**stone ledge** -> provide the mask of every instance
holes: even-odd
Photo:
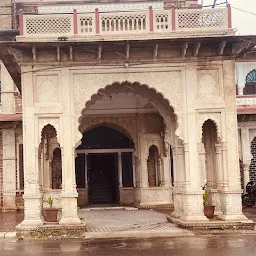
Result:
[[[83,236],[86,231],[86,224],[72,225],[47,224],[40,226],[36,227],[32,226],[23,226],[19,224],[19,225],[16,226],[17,233],[17,237],[19,238],[24,237],[41,238],[54,237],[79,237]]]
[[[18,233],[15,232],[0,232],[0,239],[3,238],[16,238],[16,234]]]
[[[252,220],[244,221],[230,221],[212,220],[205,222],[188,222],[169,216],[167,216],[167,220],[181,227],[192,230],[254,230],[255,228],[255,222],[251,221]]]
[[[173,204],[135,204],[135,206],[139,209],[174,209],[174,208]]]

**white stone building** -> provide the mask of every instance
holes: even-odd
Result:
[[[24,199],[25,218],[21,226],[36,226],[44,224],[42,213],[42,197],[54,196],[62,211],[61,224],[81,224],[77,214],[77,206],[85,206],[89,204],[117,204],[144,207],[155,205],[174,205],[173,217],[183,222],[204,222],[209,220],[203,214],[202,186],[207,182],[211,190],[210,199],[219,218],[226,221],[248,221],[242,212],[239,160],[243,161],[245,174],[247,162],[250,166],[251,154],[243,139],[251,139],[249,129],[243,129],[244,121],[239,122],[240,144],[237,134],[236,79],[240,93],[244,74],[241,70],[244,64],[238,64],[235,73],[235,60],[255,46],[255,37],[235,37],[231,24],[231,7],[216,9],[203,9],[192,1],[183,1],[185,5],[176,7],[170,2],[147,2],[114,4],[44,5],[30,4],[38,1],[15,1],[23,4],[23,12],[19,13],[19,34],[14,41],[1,44],[1,57],[3,62],[1,71],[2,93],[1,125],[2,131],[2,157],[0,154],[0,184],[1,206],[3,210],[15,210],[22,205],[22,194]],[[246,97],[239,96],[237,100],[239,105]],[[22,113],[20,99],[22,94]]]

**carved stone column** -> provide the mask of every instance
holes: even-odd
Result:
[[[235,69],[234,61],[230,60],[224,60],[223,63],[223,80],[225,87],[225,111],[223,114],[225,117],[225,122],[223,122],[223,128],[222,132],[223,136],[222,153],[225,159],[223,161],[225,169],[223,170],[224,176],[224,188],[220,191],[221,195],[221,200],[223,215],[219,216],[222,220],[247,220],[242,211],[241,188],[238,152],[237,120],[236,105],[236,96],[235,89],[234,85],[235,79],[234,73]]]
[[[118,175],[119,183],[119,187],[123,187],[122,174],[122,157],[121,152],[118,152]]]
[[[16,165],[15,144],[15,129],[4,129],[2,130],[3,142],[3,211],[8,211],[17,210],[15,201],[16,195]]]
[[[147,159],[143,158],[145,159],[141,159],[141,187],[143,188],[147,188],[149,186],[148,177]]]
[[[211,189],[212,197],[212,202],[214,206],[215,204],[215,215],[219,215],[223,213],[221,208],[220,195],[218,189],[222,188],[223,184],[222,175],[222,162],[221,153],[222,153],[221,149],[221,145],[222,144],[218,143],[216,145],[215,143],[216,161],[216,181],[217,189]]]
[[[62,215],[61,219],[59,223],[62,224],[81,224],[81,221],[78,216],[77,207],[77,200],[78,194],[76,189],[75,168],[75,149],[72,144],[72,136],[69,135],[72,134],[71,127],[71,121],[69,117],[63,117],[63,123],[65,123],[65,129],[63,130],[64,134],[63,139],[63,147],[61,148],[62,156],[62,195],[61,193],[62,199]]]
[[[136,187],[136,161],[134,153],[133,153],[132,157],[133,165],[133,186]]]
[[[141,178],[142,180],[141,175],[142,177],[141,172],[141,162],[138,156],[134,156],[135,170],[136,170],[135,175],[136,173],[136,187],[138,188],[142,187],[142,182]]]
[[[88,153],[86,153],[84,154],[85,164],[84,163],[85,171],[84,169],[85,172],[85,188],[89,189],[88,188]]]
[[[203,221],[208,221],[208,219],[204,216],[203,211],[203,191],[200,185],[200,178],[199,167],[197,159],[198,159],[197,143],[194,141],[191,145],[184,143],[185,161],[185,170],[186,168],[185,184],[182,189],[183,205],[183,214],[180,218],[181,220],[186,222]]]
[[[241,127],[241,139],[242,149],[243,163],[244,187],[245,188],[247,183],[250,181],[249,172],[250,165],[252,156],[251,152],[251,148],[249,134],[249,128],[247,127]]]
[[[250,180],[250,171],[249,173],[250,169],[250,161],[249,163],[248,161],[244,163],[243,166],[243,172],[244,178],[243,176],[244,180],[244,192],[247,184]]]
[[[216,160],[216,180],[217,188],[222,187],[223,183],[222,176],[222,160],[221,153],[222,153],[221,149],[221,145],[222,144],[219,143],[215,144]]]
[[[23,194],[24,202],[24,219],[20,225],[23,226],[39,226],[43,224],[42,209],[42,193],[40,188],[39,179],[39,173],[38,164],[39,158],[38,153],[39,145],[36,144],[37,139],[42,137],[41,136],[36,129],[34,112],[32,107],[34,103],[33,87],[33,76],[32,67],[28,66],[26,67],[22,67],[22,81],[23,85],[22,88],[23,96],[22,94],[23,116],[23,135],[24,157],[24,196]]]
[[[206,167],[205,163],[206,159],[206,155],[204,145],[203,143],[198,143],[199,162],[200,176],[200,180],[201,186],[204,186],[207,180],[206,175]]]
[[[174,177],[173,196],[174,206],[174,210],[171,215],[172,217],[176,218],[180,218],[183,214],[183,205],[182,188],[184,184],[182,184],[182,181],[185,175],[181,174],[184,172],[184,150],[183,146],[180,145],[175,148],[174,146],[172,149],[173,154],[174,170]]]
[[[162,168],[163,172],[163,184],[165,187],[169,187],[173,186],[171,184],[171,179],[170,170],[171,172],[170,165],[170,147],[169,143],[165,142],[165,155],[162,159],[163,164]]]

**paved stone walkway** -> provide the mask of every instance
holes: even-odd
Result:
[[[167,221],[166,214],[157,212],[152,210],[123,210],[119,209],[115,210],[104,210],[106,209],[98,210],[94,210],[94,209],[90,211],[86,210],[80,210],[79,215],[86,224],[86,228],[88,232],[99,232],[132,231],[172,231],[174,232],[180,230],[173,224]]]
[[[110,210],[101,211],[97,214],[96,211],[89,211],[81,210],[79,214],[82,219],[88,224],[88,231],[91,232],[97,229],[97,227],[101,227],[101,233],[104,229],[117,230],[149,230],[169,230],[170,225],[174,225],[166,221],[166,215],[169,215],[171,213],[171,209],[157,209],[154,211],[147,210],[127,211],[123,211],[121,215],[118,216],[117,212]],[[9,213],[0,212],[0,232],[10,232],[15,231],[15,227],[23,220],[24,216],[22,210],[17,212],[7,212]],[[256,222],[256,206],[250,208],[245,208],[244,213],[248,218]]]
[[[24,218],[23,211],[19,211],[17,212],[0,212],[0,232],[8,232],[15,231],[16,224],[17,226],[23,219]]]

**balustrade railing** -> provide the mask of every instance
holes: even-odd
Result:
[[[111,35],[119,35],[150,34],[154,33],[157,34],[177,32],[193,32],[199,34],[206,31],[223,30],[231,29],[231,15],[230,6],[227,8],[205,9],[184,9],[158,10],[154,11],[150,6],[148,11],[122,12],[112,12],[102,13],[97,9],[92,13],[78,13],[75,9],[73,14],[24,14],[20,10],[19,28],[20,26],[20,38],[66,37],[77,36],[89,36],[100,35],[104,36]]]

